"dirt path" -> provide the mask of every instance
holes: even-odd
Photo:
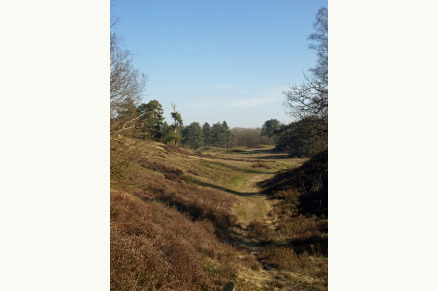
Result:
[[[238,191],[244,193],[248,194],[245,196],[241,196],[237,197],[239,201],[235,206],[235,213],[239,219],[239,223],[240,223],[242,227],[247,227],[251,221],[257,221],[262,222],[265,220],[268,213],[271,210],[273,202],[272,200],[268,200],[266,196],[261,193],[259,188],[256,185],[257,182],[264,180],[273,175],[271,174],[259,174],[253,175],[250,179],[244,180],[238,187]]]
[[[268,225],[274,228],[275,222],[268,214],[277,200],[268,200],[267,196],[263,195],[260,190],[256,185],[257,182],[267,179],[274,174],[256,174],[245,180],[239,185],[239,191],[245,193],[253,193],[253,195],[238,197],[239,201],[235,207],[239,220],[240,228],[235,231],[239,236],[233,243],[238,249],[242,249],[250,253],[254,258],[260,262],[259,258],[258,258],[264,247],[260,243],[259,239],[252,236],[248,226],[253,221],[257,221],[265,225]],[[278,271],[267,265],[261,264],[263,269],[257,270],[246,268],[239,270],[239,277],[240,277],[256,285],[261,288],[268,286],[273,281],[281,276]]]

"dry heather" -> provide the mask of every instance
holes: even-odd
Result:
[[[327,152],[322,152],[296,169],[285,171],[267,180],[260,183],[266,193],[280,200],[273,208],[270,215],[275,222],[275,227],[255,222],[250,224],[249,229],[253,236],[260,237],[262,242],[265,246],[259,257],[262,263],[282,271],[301,274],[299,278],[292,276],[288,279],[299,289],[307,289],[326,290],[328,282],[328,229],[327,206]],[[314,181],[320,181],[317,188]],[[309,280],[301,280],[305,277]]]
[[[237,261],[235,251],[229,246],[218,241],[214,234],[214,225],[207,220],[193,222],[189,217],[184,215],[178,211],[156,202],[145,202],[129,194],[113,190],[111,194],[111,290],[219,290],[227,281],[232,280],[237,271]]]
[[[258,197],[264,197],[258,193],[253,193],[253,183],[287,167],[299,166],[304,160],[287,158],[280,154],[271,154],[265,149],[247,151],[242,149],[235,153],[228,150],[209,148],[196,153],[176,147],[131,139],[111,140],[111,290],[220,290],[228,281],[236,282],[236,290],[323,290],[327,288],[327,218],[319,213],[311,213],[302,208],[303,189],[289,186],[290,170],[261,183],[272,197],[282,199],[272,201],[273,207],[268,217],[258,217],[256,212],[245,212],[249,219],[256,219],[246,227],[234,214],[237,206],[243,203],[242,211]],[[293,173],[309,173],[308,163],[306,170],[298,169]]]
[[[129,140],[112,141],[111,152],[111,290],[220,290],[227,282],[235,280],[239,269],[243,266],[250,268],[259,268],[260,264],[250,254],[240,253],[228,244],[220,242],[230,235],[237,219],[229,210],[237,199],[229,194],[205,188],[189,183],[184,171],[171,165],[173,152],[167,152],[165,159],[160,155],[165,155],[158,147],[155,151],[150,147],[146,149]]]
[[[233,215],[229,211],[236,199],[233,195],[228,195],[213,189],[208,189],[186,182],[188,180],[183,171],[172,166],[157,162],[152,161],[140,153],[129,153],[134,149],[130,147],[119,147],[114,149],[112,163],[113,167],[117,169],[117,174],[113,180],[114,188],[121,190],[131,189],[129,192],[145,200],[153,200],[160,201],[171,207],[175,207],[180,211],[189,215],[193,219],[197,220],[208,219],[215,225],[215,232],[220,238],[224,238],[230,232],[229,229],[235,225],[237,218]]]

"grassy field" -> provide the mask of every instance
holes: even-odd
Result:
[[[111,142],[111,290],[219,290],[229,281],[236,283],[236,290],[289,290],[298,289],[325,290],[327,286],[327,257],[305,252],[298,255],[289,246],[283,229],[290,226],[280,224],[285,221],[278,212],[280,200],[270,199],[256,186],[257,182],[272,178],[277,172],[301,166],[307,159],[290,158],[287,154],[273,152],[270,146],[254,149],[239,148],[225,149],[205,147],[196,152],[158,143],[123,138]],[[311,229],[316,229],[317,222],[311,223],[312,218],[301,218],[300,225],[306,224]]]

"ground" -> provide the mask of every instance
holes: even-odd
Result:
[[[260,239],[251,232],[251,223],[256,222],[271,229],[275,234],[276,224],[276,218],[270,212],[274,205],[280,201],[265,196],[257,186],[257,182],[265,180],[282,170],[300,167],[307,159],[301,158],[290,158],[287,154],[274,152],[272,145],[254,149],[240,148],[225,149],[206,147],[194,151],[171,147],[158,143],[148,143],[132,140],[123,140],[128,148],[135,149],[137,155],[146,158],[148,163],[155,163],[182,170],[186,182],[202,189],[213,189],[219,196],[232,198],[235,202],[228,207],[221,205],[213,205],[217,208],[222,208],[237,217],[237,224],[230,230],[233,234],[223,241],[236,249],[238,257],[243,257],[249,254],[260,262],[260,268],[251,268],[239,265],[238,274],[235,280],[237,290],[303,290],[295,286],[317,286],[317,288],[308,288],[317,290],[324,289],[324,283],[318,283],[319,278],[302,273],[282,271],[260,260],[259,255],[267,246],[262,244]],[[127,180],[119,185],[116,179],[112,179],[112,187],[125,190],[134,193],[138,187],[133,182],[131,187]],[[205,203],[211,203],[205,199]],[[135,177],[130,179],[134,181]]]

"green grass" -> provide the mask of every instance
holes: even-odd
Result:
[[[267,215],[267,211],[266,206],[264,200],[261,196],[256,196],[254,197],[239,197],[239,202],[234,205],[234,210],[238,217],[240,223],[246,225],[252,221],[263,221]]]
[[[239,175],[235,177],[230,181],[230,187],[234,190],[238,190],[239,188],[239,186],[246,177],[242,175]]]

